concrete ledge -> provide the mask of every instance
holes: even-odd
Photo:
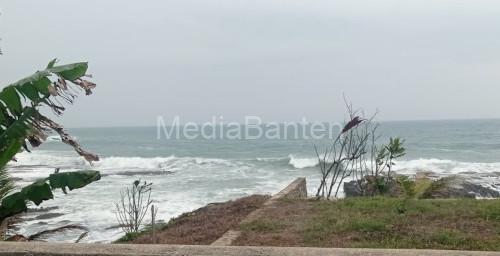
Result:
[[[225,255],[230,256],[249,256],[258,255],[281,256],[289,255],[292,256],[321,256],[327,255],[336,256],[356,256],[369,255],[376,256],[380,255],[425,256],[456,256],[460,255],[481,256],[500,255],[498,252],[475,252],[453,251],[421,250],[395,250],[373,249],[339,249],[335,248],[269,247],[230,247],[208,246],[168,245],[143,245],[121,244],[76,244],[54,243],[20,242],[0,242],[0,256],[46,256],[50,255],[61,256],[129,256],[133,255],[140,256],[160,256],[173,255],[178,256],[182,255],[205,256]]]
[[[264,209],[268,207],[272,207],[278,200],[286,198],[293,199],[307,198],[307,194],[306,179],[304,178],[297,178],[285,188],[273,196],[264,203],[262,207],[254,211],[247,216],[241,223],[248,223],[258,219],[262,216]]]
[[[306,178],[302,177],[296,179],[286,187],[274,196],[272,197],[276,199],[283,198],[291,198],[295,199],[300,198],[307,198],[307,191]]]
[[[210,245],[213,246],[228,246],[232,244],[232,242],[236,240],[241,234],[241,231],[229,230],[225,233],[219,238]]]

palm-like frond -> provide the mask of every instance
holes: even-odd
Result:
[[[14,183],[10,176],[4,168],[0,168],[0,200],[1,200],[14,189]]]
[[[59,134],[63,142],[73,147],[77,153],[85,158],[88,162],[98,161],[98,156],[82,149],[78,143],[68,134],[64,130],[61,126],[43,115],[38,111],[38,107],[44,105],[50,108],[56,114],[60,116],[65,109],[61,102],[72,103],[76,96],[75,92],[82,88],[88,96],[96,86],[95,84],[83,79],[87,70],[88,66],[85,62],[59,66],[55,66],[56,60],[52,60],[48,65],[47,68],[17,82],[7,86],[0,92],[0,167],[5,166],[23,146],[29,152],[28,143],[33,147],[39,146],[46,138],[49,131],[54,131]]]

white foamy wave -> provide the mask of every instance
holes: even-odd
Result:
[[[51,135],[53,136],[48,136],[45,142],[60,142],[62,141],[60,137],[61,136],[55,135]],[[78,137],[72,136],[74,139],[78,140]]]
[[[260,162],[275,162],[283,160],[289,160],[289,158],[272,157],[257,157],[256,160]],[[251,160],[253,159],[248,159]]]
[[[432,148],[421,148],[421,150],[438,151],[444,152],[459,153],[463,154],[466,153],[481,153],[479,152],[474,150],[468,149],[459,149],[441,148],[434,148],[430,147]]]
[[[429,171],[439,174],[450,174],[473,173],[489,173],[500,172],[500,162],[488,163],[462,162],[450,160],[436,159],[415,159],[417,160],[399,161],[396,162],[395,170],[404,172]]]
[[[146,171],[144,172],[164,171],[173,172],[185,169],[198,168],[231,167],[242,166],[241,162],[222,159],[193,157],[177,157],[173,155],[166,157],[102,157],[100,161],[94,162],[92,166],[81,157],[71,152],[45,151],[40,151],[31,153],[24,152],[16,156],[18,161],[10,163],[9,165],[18,169],[35,169],[44,168],[51,169],[57,167],[67,169],[79,169],[90,168],[103,171],[107,174],[125,173],[128,171]]]
[[[47,137],[46,142],[58,141],[62,141],[61,140],[60,136],[53,135],[55,136],[51,136]]]
[[[41,166],[64,167],[83,167],[89,164],[81,157],[79,157],[74,154],[68,154],[67,152],[47,151],[45,152],[35,151],[31,153],[25,152],[20,153],[16,155],[17,162],[10,162],[9,165],[14,167],[23,166]]]
[[[289,164],[293,166],[294,168],[301,169],[310,167],[314,167],[318,165],[318,160],[315,158],[299,158],[295,157],[292,155],[289,156],[290,159]]]
[[[137,169],[148,170],[155,170],[170,171],[172,172],[195,167],[199,167],[230,166],[236,166],[237,164],[228,160],[220,159],[201,158],[183,157],[170,156],[168,157],[155,157],[151,158],[135,157],[107,157],[102,159],[94,164],[97,169],[116,171],[121,172],[125,170]]]
[[[457,174],[465,175],[475,173],[485,176],[492,174],[496,176],[500,174],[500,162],[487,163],[471,162],[463,162],[451,160],[430,158],[431,159],[423,159],[405,160],[397,161],[394,170],[402,174],[414,174],[420,171],[429,171],[435,173],[439,176],[443,176]],[[318,162],[316,158],[301,158],[290,155],[288,164],[297,169],[309,168],[317,166]]]

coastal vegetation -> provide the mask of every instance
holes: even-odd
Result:
[[[9,174],[5,168],[0,168],[0,200],[2,199],[12,191],[15,187],[14,182]]]
[[[399,138],[391,138],[388,144],[384,145],[380,145],[378,141],[380,137],[378,130],[379,125],[374,119],[376,115],[365,118],[362,110],[354,110],[351,103],[346,100],[348,120],[338,135],[326,149],[323,153],[319,153],[318,149],[315,145],[315,150],[321,175],[320,182],[315,197],[324,199],[337,198],[345,180],[350,178],[355,180],[362,195],[370,196],[387,193],[390,189],[391,184],[394,183],[392,169],[395,160],[405,155],[404,141]]]
[[[13,181],[9,175],[7,163],[11,161],[16,161],[15,155],[23,150],[28,152],[44,143],[49,133],[54,132],[59,135],[61,141],[70,146],[81,156],[91,163],[100,159],[97,155],[84,150],[75,139],[66,132],[63,127],[42,113],[41,108],[47,108],[57,116],[63,115],[65,108],[61,102],[69,104],[73,103],[79,90],[84,90],[86,95],[90,95],[96,85],[85,79],[88,66],[85,62],[63,65],[56,65],[56,59],[50,61],[46,68],[14,83],[4,87],[0,93],[0,223],[6,218],[27,210],[29,203],[39,204],[54,197],[52,191],[59,188],[65,193],[69,190],[80,188],[100,179],[100,172],[89,170],[70,172],[61,172],[56,168],[55,172],[48,177],[39,180],[12,193],[16,189]]]
[[[148,183],[145,181],[137,180],[132,183],[131,187],[123,190],[120,194],[120,202],[115,203],[116,215],[117,221],[127,237],[134,237],[134,235],[140,232],[143,227],[143,221],[151,206],[152,219],[151,229],[154,229],[154,220],[157,210],[154,206],[151,197],[152,187],[152,183]]]

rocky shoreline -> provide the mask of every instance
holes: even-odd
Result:
[[[400,196],[405,196],[405,193],[408,193],[404,183],[412,182],[417,198],[421,199],[472,198],[476,199],[495,198],[500,198],[500,192],[491,188],[486,187],[473,182],[469,181],[465,177],[458,175],[452,175],[440,178],[434,172],[418,172],[413,176],[399,175],[392,177],[386,183],[388,186],[386,195],[395,197]],[[371,195],[378,195],[378,191],[375,177],[371,176],[366,176],[362,179],[345,182],[343,186],[344,188],[345,197],[355,197]]]

